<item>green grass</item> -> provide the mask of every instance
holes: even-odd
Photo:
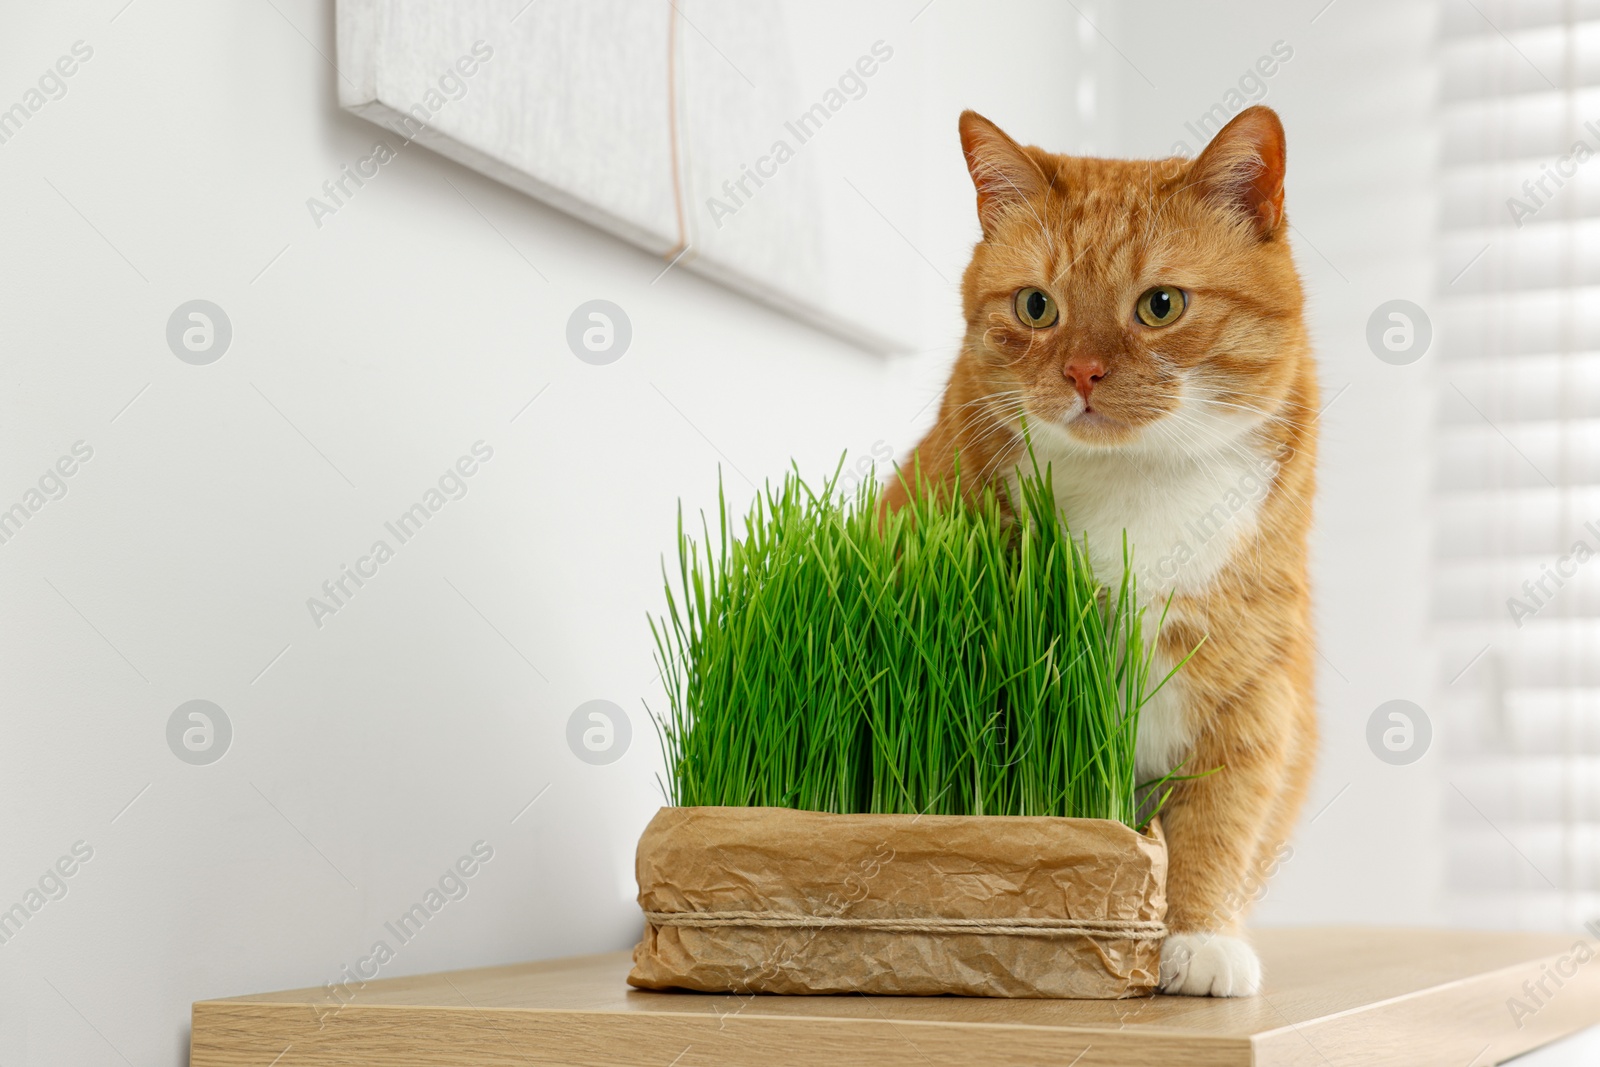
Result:
[[[666,580],[667,613],[651,623],[670,708],[654,718],[667,760],[666,794],[674,805],[778,806],[816,811],[1061,816],[1113,819],[1141,829],[1170,791],[1170,775],[1141,794],[1134,767],[1139,710],[1170,676],[1152,682],[1149,653],[1131,565],[1114,589],[1095,580],[1085,543],[1072,538],[1058,511],[1048,469],[1022,478],[1012,521],[993,489],[968,502],[960,493],[921,493],[914,504],[881,522],[876,483],[846,495],[832,478],[815,492],[795,473],[758,494],[737,539],[720,490],[715,541],[704,515],[698,543],[678,520],[678,585]]]

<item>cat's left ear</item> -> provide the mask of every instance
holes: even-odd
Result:
[[[1208,200],[1246,215],[1263,239],[1277,230],[1284,218],[1285,137],[1281,121],[1271,108],[1257,105],[1246,109],[1220,130],[1192,165],[1191,184]]]

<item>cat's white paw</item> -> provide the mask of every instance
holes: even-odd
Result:
[[[1160,991],[1167,994],[1197,996],[1236,997],[1251,996],[1259,993],[1261,982],[1261,965],[1253,948],[1244,939],[1220,934],[1198,933],[1175,933],[1168,936],[1163,944],[1160,963]]]

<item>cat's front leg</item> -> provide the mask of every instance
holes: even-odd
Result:
[[[1268,746],[1222,752],[1202,743],[1191,765],[1223,768],[1212,775],[1179,784],[1161,816],[1169,851],[1167,936],[1161,955],[1160,990],[1168,994],[1228,997],[1251,996],[1261,991],[1262,971],[1258,955],[1242,935],[1242,915],[1259,893],[1264,875],[1250,870],[1282,779],[1282,762]]]

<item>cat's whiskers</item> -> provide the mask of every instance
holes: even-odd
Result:
[[[1218,444],[1226,446],[1236,454],[1255,464],[1269,463],[1275,472],[1278,464],[1276,460],[1271,460],[1254,451],[1242,440],[1230,440],[1217,436]],[[1188,418],[1173,420],[1188,430],[1194,432],[1210,432],[1216,437],[1216,431]],[[1297,498],[1287,497],[1288,503],[1298,509],[1308,521],[1311,516],[1309,505]]]
[[[1242,434],[1226,434],[1218,427],[1195,418],[1193,413],[1180,408],[1156,424],[1170,437],[1176,432],[1181,431],[1185,442],[1194,448],[1197,458],[1203,455],[1214,457],[1227,453],[1243,459],[1252,465],[1260,465],[1265,458],[1248,443],[1253,432]]]
[[[1192,402],[1248,413],[1256,417],[1260,422],[1289,427],[1295,425],[1290,419],[1280,414],[1250,405],[1233,403],[1214,398],[1202,397],[1189,397]]]
[[[1203,404],[1246,412],[1258,417],[1261,422],[1292,426],[1294,422],[1284,416],[1250,405],[1232,403],[1214,398],[1190,394],[1157,394],[1160,398],[1175,401],[1178,405],[1171,411],[1176,412],[1186,404]]]
[[[1218,397],[1201,395],[1197,390],[1181,391],[1177,393],[1167,393],[1159,394],[1163,399],[1176,400],[1180,403],[1187,401],[1234,407],[1260,416],[1264,419],[1290,424],[1291,420],[1276,412],[1246,404],[1234,404]],[[1217,391],[1243,399],[1257,399],[1282,407],[1299,407],[1305,410],[1304,406],[1292,403],[1285,398],[1275,397],[1226,386],[1219,386]],[[1189,375],[1178,374],[1179,383],[1187,383],[1190,379]]]
[[[1020,435],[1019,423],[1022,412],[1002,409],[982,412],[977,425],[979,441],[986,442],[992,437],[1001,433],[1007,433],[1016,436]]]
[[[992,390],[976,398],[967,401],[951,409],[951,413],[958,413],[974,407],[990,405],[996,402],[1011,399],[1022,400],[1026,394],[1025,390],[1018,388],[1014,389]]]
[[[1244,433],[1225,433],[1222,427],[1211,421],[1205,421],[1198,417],[1197,413],[1184,407],[1180,404],[1163,421],[1179,425],[1196,434],[1202,434],[1219,448],[1226,448],[1242,455],[1250,455],[1244,440],[1251,432],[1251,428],[1246,428]]]
[[[1281,407],[1298,409],[1303,412],[1311,412],[1315,410],[1312,406],[1299,403],[1285,395],[1254,392],[1234,385],[1221,385],[1217,387],[1221,393],[1242,398],[1261,400]]]
[[[1221,470],[1218,458],[1225,449],[1219,445],[1206,448],[1206,443],[1199,435],[1203,428],[1189,420],[1179,417],[1170,417],[1155,424],[1174,446],[1177,455],[1184,461],[1198,468],[1206,477],[1214,479],[1220,475]]]

